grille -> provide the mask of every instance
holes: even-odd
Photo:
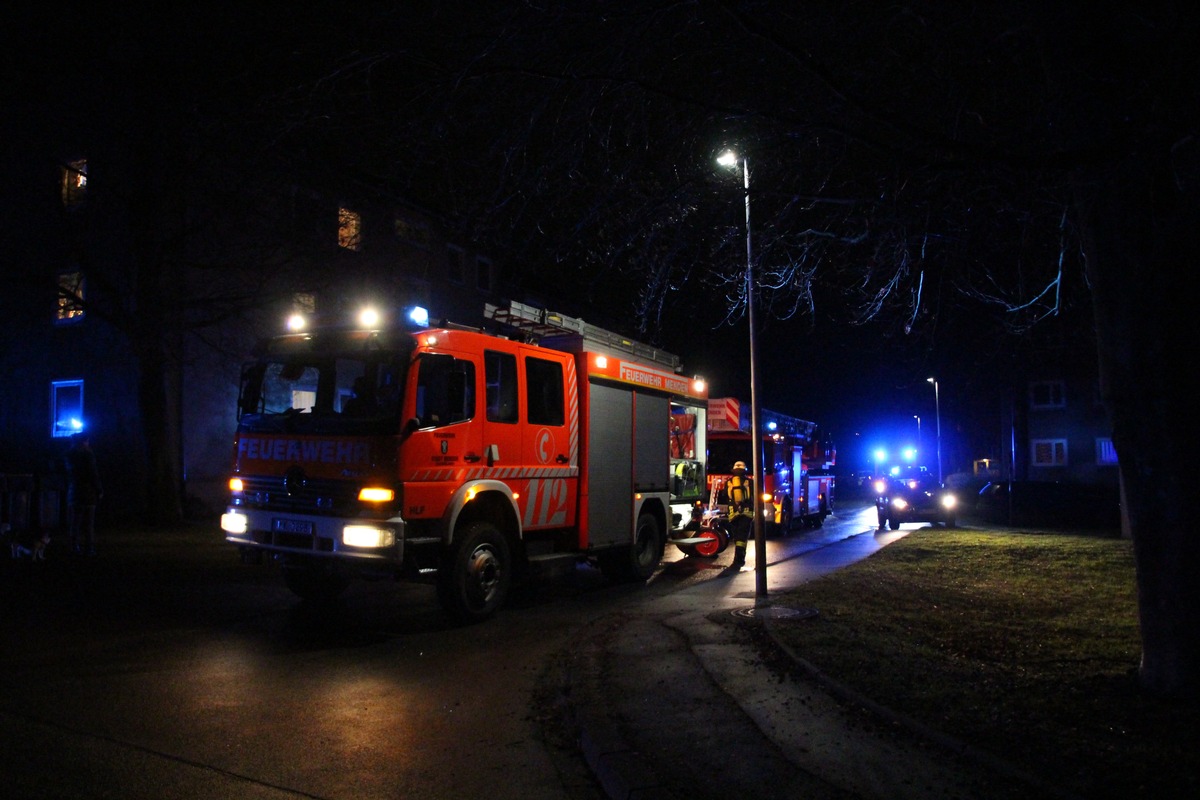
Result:
[[[243,478],[244,486],[242,495],[244,507],[287,512],[333,515],[345,515],[357,510],[357,485],[351,482],[311,479],[292,480],[287,486],[283,477],[259,478]]]

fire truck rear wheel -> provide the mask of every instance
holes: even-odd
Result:
[[[662,559],[665,546],[664,536],[657,520],[652,514],[644,513],[638,518],[634,543],[630,546],[617,547],[603,553],[599,560],[601,571],[611,580],[622,582],[629,581],[646,581],[652,576]]]
[[[476,622],[490,617],[503,603],[512,584],[514,566],[508,542],[502,532],[493,523],[481,521],[471,524],[446,555],[439,570],[437,584],[439,599],[444,609],[457,620],[463,622]]]
[[[288,566],[283,571],[284,582],[293,593],[304,600],[315,602],[328,602],[337,598],[349,585],[349,579],[339,574],[331,567],[318,564],[300,566]]]

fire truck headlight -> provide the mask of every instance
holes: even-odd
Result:
[[[235,534],[245,534],[248,529],[248,519],[246,515],[234,512],[227,512],[221,516],[221,527],[224,532]]]
[[[956,505],[957,501],[955,495],[947,493],[942,496],[941,501],[942,506],[947,509],[953,509]]]
[[[886,483],[882,481],[876,481],[873,485],[874,489],[877,494],[883,494],[886,489]]]
[[[395,492],[393,489],[381,487],[364,487],[359,491],[358,500],[366,502],[392,502],[395,498]]]
[[[343,528],[342,540],[348,546],[367,548],[377,548],[390,547],[395,544],[395,535],[393,530],[389,528],[364,525],[348,525]]]
[[[897,497],[892,500],[892,505],[898,510],[903,510],[907,508],[908,504],[903,498]]]

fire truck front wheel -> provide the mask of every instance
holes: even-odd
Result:
[[[438,597],[444,609],[459,622],[476,622],[490,617],[503,603],[512,584],[514,566],[508,542],[502,532],[490,522],[479,521],[471,524],[446,553],[438,573]]]

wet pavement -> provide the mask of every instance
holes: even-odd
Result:
[[[777,625],[803,624],[809,610],[771,606],[771,596],[857,561],[907,533],[841,530],[805,532],[801,545],[787,548],[787,555],[767,565],[767,597],[757,597],[753,541],[746,570],[729,579],[717,575],[733,556],[729,550],[709,566],[712,576],[665,597],[648,598],[626,612],[597,620],[579,638],[563,679],[563,690],[575,721],[586,760],[610,798],[899,798],[1019,798],[1057,796],[997,758],[898,716],[847,689],[774,639],[777,656],[801,668],[785,671],[764,656],[747,626],[762,625],[768,637]]]

